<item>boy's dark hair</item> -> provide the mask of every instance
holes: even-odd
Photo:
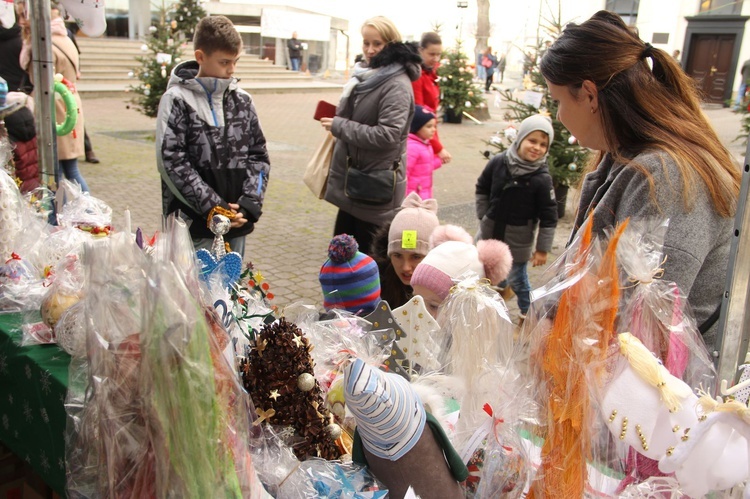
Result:
[[[195,50],[202,50],[207,56],[217,51],[221,51],[232,54],[239,54],[242,47],[242,40],[231,20],[224,16],[218,15],[206,17],[200,20],[196,27],[193,42]]]
[[[424,49],[433,44],[438,45],[442,45],[442,40],[438,33],[434,32],[426,32],[422,34],[419,46]]]

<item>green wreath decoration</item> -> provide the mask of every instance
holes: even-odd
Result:
[[[66,107],[66,112],[65,119],[63,123],[56,124],[56,132],[57,136],[63,136],[69,134],[74,128],[77,122],[78,108],[76,101],[73,94],[67,86],[61,81],[55,81],[54,86],[54,91],[60,95]]]

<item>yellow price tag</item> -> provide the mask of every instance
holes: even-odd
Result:
[[[415,250],[417,247],[417,230],[403,230],[402,233],[402,249],[411,250]]]

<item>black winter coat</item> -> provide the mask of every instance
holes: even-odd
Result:
[[[476,186],[477,214],[481,220],[486,218],[495,223],[490,236],[482,230],[482,237],[505,241],[510,247],[515,262],[526,261],[530,258],[535,228],[539,225],[539,234],[536,245],[537,250],[546,252],[550,251],[557,222],[557,206],[551,176],[546,165],[531,173],[516,177],[511,177],[507,163],[507,152],[503,152],[491,159],[478,179]],[[491,227],[492,224],[483,223],[483,227]]]
[[[19,91],[22,84],[30,82],[20,65],[19,58],[22,46],[21,30],[20,25],[16,24],[10,28],[5,28],[0,25],[0,76],[6,80],[8,87],[8,91]]]

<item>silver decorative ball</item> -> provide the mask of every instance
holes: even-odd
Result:
[[[577,165],[575,163],[571,163],[568,165],[568,169],[571,171],[576,171],[577,169]]]
[[[301,391],[306,392],[312,390],[315,385],[315,380],[314,376],[308,373],[303,373],[298,377],[297,384],[298,387]]]
[[[342,429],[339,425],[335,423],[332,423],[327,426],[327,430],[331,436],[332,440],[337,440],[341,437],[342,433]]]
[[[577,140],[576,137],[572,136],[570,136],[568,140],[568,143],[571,145],[575,144]]]

